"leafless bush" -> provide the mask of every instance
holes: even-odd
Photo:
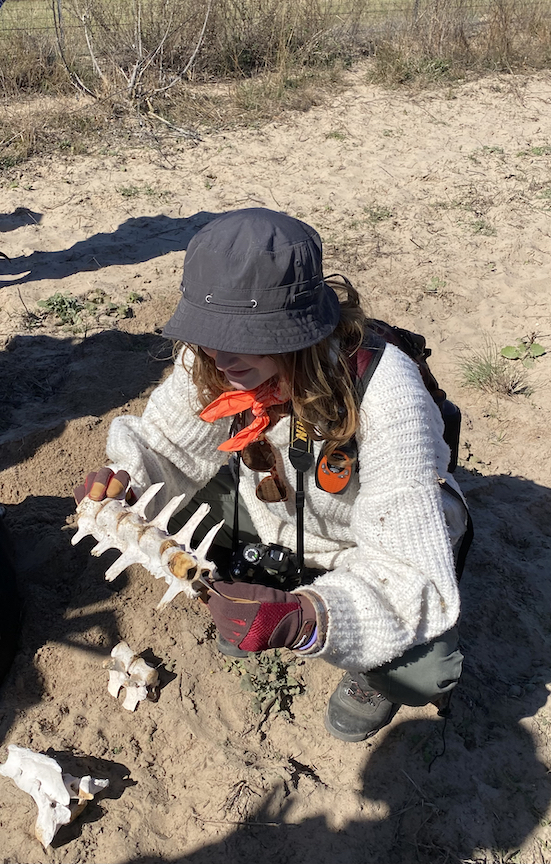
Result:
[[[306,66],[325,64],[354,51],[354,40],[367,0],[359,0],[346,15],[337,16],[338,0],[218,0],[131,0],[66,0],[74,19],[80,21],[94,73],[104,86],[124,87],[132,98],[150,96],[185,80],[204,81],[232,77],[249,77],[260,72],[276,70],[291,63]]]

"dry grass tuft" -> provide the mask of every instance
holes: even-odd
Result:
[[[461,381],[463,386],[489,393],[510,397],[521,395],[529,396],[534,391],[527,384],[526,373],[524,369],[510,363],[502,356],[494,343],[488,339],[482,348],[473,352],[464,360],[460,364]]]
[[[38,105],[34,98],[10,107],[0,114],[0,170],[12,169],[32,156],[45,153],[54,154],[58,152],[85,154],[106,143],[113,134],[113,106],[99,103],[94,100],[70,97],[58,97],[45,100]]]
[[[370,80],[392,86],[415,83],[422,86],[462,78],[469,74],[491,71],[515,71],[548,67],[551,60],[551,22],[547,0],[490,0],[484,5],[474,0],[447,0],[446,4],[435,0],[415,0],[411,13],[400,18],[388,16],[382,23],[379,35],[373,46],[374,57]]]

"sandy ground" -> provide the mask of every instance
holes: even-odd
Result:
[[[1,182],[0,249],[13,260],[0,262],[0,393],[0,495],[17,548],[19,576],[26,609],[20,649],[0,694],[1,759],[11,742],[56,756],[65,769],[110,779],[110,788],[44,851],[34,837],[35,804],[10,781],[0,777],[0,859],[4,864],[182,862],[201,864],[239,861],[395,864],[465,862],[551,862],[549,648],[551,484],[549,356],[526,372],[531,394],[507,398],[461,387],[460,364],[491,342],[499,348],[533,335],[551,350],[549,268],[551,253],[551,76],[490,78],[436,93],[387,92],[366,84],[360,68],[350,74],[347,90],[306,114],[288,115],[267,127],[207,135],[198,145],[173,140],[77,158],[63,153],[26,163]],[[374,315],[423,333],[433,350],[432,369],[464,414],[458,475],[472,508],[477,535],[462,584],[465,670],[443,738],[443,722],[433,709],[401,709],[391,725],[369,742],[350,746],[330,738],[323,728],[323,708],[341,673],[318,660],[290,667],[303,692],[293,697],[287,713],[254,712],[252,697],[216,649],[207,610],[180,595],[164,612],[154,610],[164,587],[136,565],[110,584],[102,579],[111,553],[98,560],[89,555],[90,542],[71,547],[74,507],[70,492],[88,470],[105,463],[104,442],[111,418],[121,412],[140,413],[153,386],[167,373],[170,349],[157,334],[176,302],[184,250],[192,234],[214,214],[244,206],[267,206],[306,219],[325,240],[328,272],[344,272],[357,284]],[[159,663],[162,685],[159,700],[142,702],[132,715],[108,694],[104,660],[120,638]],[[58,292],[100,298],[84,333],[34,316],[44,311],[35,304]],[[107,302],[132,305],[133,317],[105,316]]]

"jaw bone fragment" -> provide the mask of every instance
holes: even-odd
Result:
[[[122,707],[130,711],[134,711],[138,703],[154,693],[159,681],[157,670],[135,654],[126,642],[120,641],[111,652],[111,660],[106,661],[104,666],[109,669],[109,678],[108,691],[114,698],[118,697],[121,688],[125,688],[126,694]]]
[[[169,587],[156,608],[160,608],[183,591],[189,597],[196,597],[204,591],[204,584],[198,580],[201,575],[212,576],[216,566],[205,557],[223,521],[214,526],[195,550],[191,548],[191,539],[196,528],[209,512],[210,506],[204,503],[174,536],[167,533],[167,526],[170,518],[180,505],[184,496],[175,496],[151,522],[145,519],[145,508],[164,484],[160,483],[151,486],[134,505],[130,506],[124,501],[108,498],[97,502],[85,497],[77,507],[78,530],[71,540],[73,546],[86,536],[91,535],[99,542],[90,552],[97,557],[110,548],[117,548],[123,553],[106,572],[104,577],[111,582],[130,565],[138,563],[145,567],[156,579],[163,578]]]
[[[8,745],[8,759],[0,768],[0,774],[12,779],[19,788],[32,796],[38,806],[38,814],[35,830],[36,836],[46,850],[60,827],[73,821],[82,811],[88,802],[94,798],[95,794],[108,786],[110,782],[105,779],[99,780],[86,776],[81,778],[65,773],[53,758],[15,745]]]

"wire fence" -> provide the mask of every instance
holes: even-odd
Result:
[[[77,32],[85,36],[85,19],[92,19],[85,11],[77,11],[77,7],[67,0],[0,0],[0,39],[8,42],[12,33],[39,33],[56,37],[56,20],[65,33]],[[378,3],[364,2],[359,3],[351,0],[349,3],[335,2],[324,2],[323,16],[329,23],[332,19],[334,26],[343,25],[352,20],[367,27],[374,21],[379,21],[383,18],[399,18],[411,21],[426,14],[429,6],[431,15],[445,9],[447,0],[428,0],[384,0]],[[453,3],[454,7],[461,6],[465,12],[477,19],[484,17],[493,0],[470,0],[470,2]],[[252,4],[245,12],[241,8],[241,12],[251,22],[262,14],[260,7],[255,11],[254,0],[250,0]],[[119,19],[120,26],[127,24],[131,17],[136,5],[128,0],[127,7],[126,21]],[[165,5],[170,7],[170,0]],[[203,7],[208,5],[206,0]]]
[[[71,63],[100,75],[106,64],[132,62],[131,57],[144,58],[149,52],[154,66],[162,62],[165,68],[177,69],[180,62],[185,63],[200,35],[201,50],[195,58],[194,69],[200,73],[202,67],[216,74],[213,54],[228,55],[234,54],[236,68],[244,70],[262,68],[264,58],[266,69],[273,66],[274,56],[283,50],[301,50],[315,54],[324,39],[326,51],[329,38],[343,46],[361,38],[368,39],[369,29],[388,16],[410,20],[426,0],[81,0],[0,0],[0,75],[7,59],[21,53],[23,45],[40,52],[41,58],[48,54],[65,54]]]
[[[35,80],[61,61],[67,72],[92,89],[114,75],[127,82],[129,93],[135,94],[137,82],[155,74],[158,88],[171,87],[174,82],[192,74],[199,80],[209,80],[227,74],[249,75],[261,70],[281,68],[281,60],[291,58],[305,65],[323,62],[358,51],[382,55],[381,46],[404,57],[404,34],[409,40],[407,50],[422,58],[449,60],[478,58],[479,66],[501,64],[504,69],[517,61],[549,66],[551,55],[551,0],[0,0],[0,88],[36,89]]]

